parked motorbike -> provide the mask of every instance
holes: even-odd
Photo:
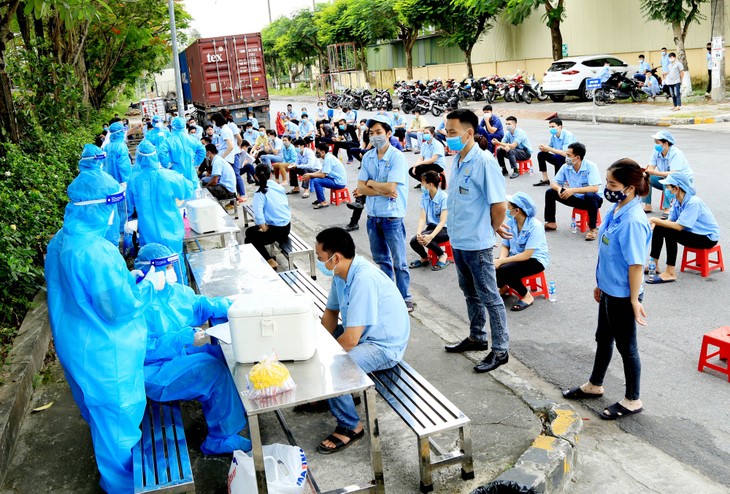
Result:
[[[617,72],[612,74],[607,81],[603,84],[601,88],[595,90],[595,98],[596,104],[600,106],[620,100],[631,99],[636,102],[642,101],[646,95],[639,88],[637,81],[631,78],[626,77],[626,72]]]

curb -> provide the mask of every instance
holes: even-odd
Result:
[[[720,115],[713,117],[689,117],[685,118],[663,117],[643,117],[604,115],[596,114],[596,122],[606,123],[653,126],[691,125],[698,124],[709,124],[726,122],[730,122],[730,115]],[[564,120],[583,121],[593,121],[592,114],[573,112],[558,112],[558,117]]]
[[[35,297],[15,339],[5,367],[2,371],[3,384],[0,388],[0,485],[4,480],[7,470],[11,462],[17,439],[33,393],[33,378],[41,369],[50,343],[51,335],[45,289],[41,289]]]
[[[532,444],[518,459],[514,466],[501,474],[494,480],[474,490],[471,494],[526,493],[553,494],[565,492],[573,475],[577,458],[577,447],[578,437],[583,428],[581,416],[569,405],[550,402],[542,394],[512,372],[504,368],[499,368],[490,374],[499,382],[509,388],[528,405],[543,422],[543,432],[535,438]]]

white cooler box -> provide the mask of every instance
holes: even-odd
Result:
[[[234,356],[238,363],[252,363],[260,361],[262,357],[275,352],[280,361],[307,360],[313,356],[316,348],[316,324],[319,324],[314,315],[312,298],[309,294],[301,293],[282,294],[278,296],[249,294],[238,296],[228,311],[229,323]]]
[[[213,200],[209,198],[203,198],[201,199],[191,200],[186,203],[187,218],[192,229],[199,234],[211,232],[222,229],[222,219],[220,216],[220,206]]]

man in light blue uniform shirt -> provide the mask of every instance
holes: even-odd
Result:
[[[406,258],[406,233],[404,223],[408,195],[407,180],[407,161],[403,153],[392,146],[389,141],[392,131],[388,119],[383,116],[377,116],[368,121],[370,141],[373,148],[363,156],[360,173],[358,177],[358,186],[355,192],[356,197],[362,195],[366,196],[367,228],[373,260],[392,279],[394,275],[396,284],[411,313],[415,307],[409,292],[410,276]]]
[[[505,157],[509,159],[512,170],[511,179],[518,178],[520,175],[517,161],[523,161],[531,159],[532,152],[532,148],[528,137],[524,130],[517,128],[517,119],[513,116],[506,117],[506,130],[503,138],[501,142],[496,139],[492,139],[492,145],[497,146],[497,160],[502,170],[502,175],[508,175],[505,163]]]
[[[291,143],[296,149],[296,161],[295,166],[289,168],[289,182],[292,188],[287,194],[293,194],[299,192],[299,187],[298,176],[310,173],[317,172],[322,169],[322,162],[316,158],[314,151],[307,147],[303,139],[296,139]],[[302,184],[305,189],[305,193],[301,196],[305,198],[309,197],[309,185],[307,180],[304,180]]]
[[[645,61],[645,57],[642,53],[639,56],[639,65],[637,71],[633,77],[637,80],[643,82],[645,81],[645,77],[646,72],[651,70],[650,65]]]
[[[654,100],[657,95],[661,92],[661,88],[656,77],[652,74],[650,70],[647,70],[645,73],[644,83],[641,88],[641,90]]]
[[[244,131],[242,135],[242,139],[246,141],[250,144],[253,145],[259,136],[258,131],[254,130],[258,128],[258,126],[254,127],[252,122],[249,121],[244,124]]]
[[[670,63],[669,58],[666,47],[662,47],[661,52],[661,59],[660,61],[662,74],[662,78],[664,79],[669,70],[669,67]]]
[[[236,183],[235,174],[231,165],[218,155],[218,150],[215,144],[209,144],[205,146],[206,152],[206,157],[211,161],[211,178],[206,186],[213,196],[220,200],[231,198],[236,199]]]
[[[422,174],[428,171],[435,171],[438,173],[443,173],[445,166],[445,150],[443,144],[435,139],[435,127],[431,126],[426,126],[422,135],[423,141],[421,145],[421,155],[414,165],[409,170],[409,175],[419,183],[414,188],[421,188],[421,178]]]
[[[299,117],[297,112],[293,110],[293,108],[291,104],[287,104],[286,116],[290,119],[293,119],[298,120],[298,116]]]
[[[347,178],[346,171],[341,161],[336,158],[329,151],[328,145],[324,143],[317,143],[315,151],[317,158],[323,160],[323,165],[321,171],[304,174],[303,178],[309,180],[310,189],[315,191],[317,199],[314,204],[314,209],[321,209],[329,205],[325,199],[324,192],[324,187],[332,190],[340,190],[346,188]]]
[[[355,246],[351,236],[341,228],[329,228],[317,234],[315,251],[319,268],[325,274],[333,277],[328,299],[321,323],[337,340],[342,347],[365,373],[392,368],[400,362],[406,349],[410,333],[410,323],[407,310],[393,281],[375,266],[362,257],[355,254]],[[320,454],[330,454],[340,451],[363,436],[363,429],[351,395],[348,394],[327,400],[337,421],[335,432],[323,441],[317,449]],[[342,324],[338,325],[338,315],[342,320]]]
[[[478,118],[472,110],[460,109],[447,114],[447,146],[458,153],[453,162],[448,189],[449,235],[460,287],[465,296],[470,326],[470,335],[462,341],[445,347],[447,352],[483,351],[489,349],[485,325],[488,315],[491,331],[493,350],[474,368],[476,372],[488,372],[508,362],[509,334],[504,304],[497,287],[493,253],[495,241],[495,232],[504,222],[507,205],[505,198],[505,184],[494,158],[475,145],[474,138],[477,131]]]
[[[603,84],[608,81],[611,75],[610,66],[609,62],[607,60],[604,64],[604,65],[600,71],[596,74],[596,78],[600,79],[601,84]]]
[[[540,171],[543,179],[532,185],[537,186],[549,185],[549,181],[547,171],[547,162],[551,163],[555,169],[556,174],[565,162],[565,156],[568,145],[576,141],[574,135],[570,132],[564,129],[562,120],[558,118],[552,118],[549,122],[549,129],[551,136],[550,141],[548,145],[539,144],[539,152],[537,156]]]
[[[282,135],[287,135],[293,140],[297,139],[299,135],[299,126],[295,123],[288,117],[284,116],[284,121],[285,133]]]
[[[392,131],[394,136],[400,141],[404,141],[406,134],[406,124],[405,119],[401,113],[397,110],[394,110],[390,119],[392,123]]]
[[[309,119],[308,114],[302,112],[302,114],[299,126],[299,130],[300,138],[305,140],[305,142],[309,143],[314,141],[315,137],[315,127],[313,122]]]
[[[664,199],[661,207],[664,212],[663,219],[667,218],[671,201],[674,197],[660,182],[661,179],[665,178],[672,173],[684,173],[693,183],[693,171],[683,152],[675,147],[675,139],[669,131],[663,130],[652,135],[654,142],[654,148],[650,162],[646,168],[646,172],[650,177],[650,181],[651,187],[648,194],[643,199],[645,212],[651,212],[652,193],[652,189],[664,190]]]
[[[545,195],[545,230],[557,230],[556,215],[556,201],[571,207],[587,211],[589,230],[584,238],[589,242],[597,239],[597,219],[598,211],[603,202],[603,198],[598,195],[599,187],[602,182],[597,166],[591,161],[585,160],[586,148],[582,143],[576,142],[569,145],[566,151],[566,165],[557,172]]]

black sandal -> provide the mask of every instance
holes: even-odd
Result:
[[[603,396],[603,393],[598,394],[594,393],[588,393],[584,391],[579,387],[575,387],[573,388],[562,392],[563,397],[567,399],[585,399],[598,398]]]
[[[643,407],[636,410],[630,410],[626,408],[617,402],[617,403],[605,408],[603,412],[600,415],[601,418],[605,420],[614,420],[643,412]]]
[[[336,426],[334,433],[348,437],[349,441],[345,443],[333,434],[329,435],[324,441],[329,441],[335,444],[334,448],[325,447],[322,443],[318,445],[317,450],[320,454],[326,455],[338,452],[346,448],[350,445],[364,436],[364,428],[359,432],[357,433],[352,430],[346,429],[344,427]]]

